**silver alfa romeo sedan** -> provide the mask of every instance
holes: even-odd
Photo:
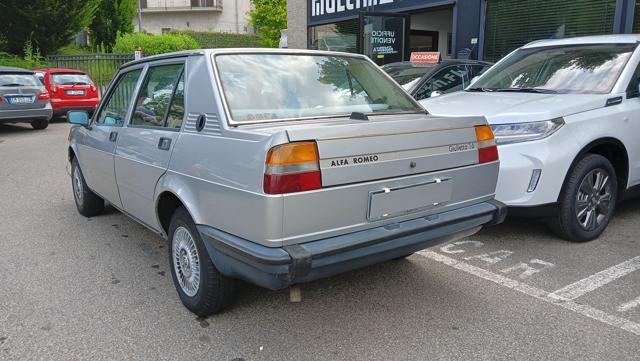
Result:
[[[492,131],[482,117],[439,118],[430,116],[378,67],[365,56],[330,52],[259,49],[227,49],[182,52],[151,57],[126,64],[120,69],[91,120],[86,112],[70,112],[67,117],[72,124],[69,146],[73,191],[78,212],[87,217],[99,215],[108,203],[168,240],[170,269],[179,297],[187,308],[199,316],[217,313],[230,304],[237,279],[271,289],[280,289],[384,261],[405,257],[419,250],[478,232],[483,225],[499,223],[505,218],[504,206],[493,199],[500,165]]]

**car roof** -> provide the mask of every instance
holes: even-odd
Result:
[[[18,73],[33,74],[33,71],[21,68],[4,66],[0,66],[0,73]]]
[[[343,56],[359,58],[367,58],[366,56],[361,54],[341,52],[298,49],[257,48],[221,48],[219,49],[203,49],[182,51],[155,55],[146,57],[126,63],[122,67],[124,68],[132,65],[165,59],[190,56],[198,56],[224,54],[244,53],[267,54],[289,54],[339,56]]]
[[[538,47],[561,46],[578,45],[597,44],[632,44],[640,42],[640,34],[618,34],[614,35],[605,35],[589,36],[558,39],[549,39],[534,41],[523,46],[522,48],[534,48]]]
[[[42,72],[46,72],[54,74],[55,73],[67,73],[82,74],[86,74],[86,72],[77,69],[59,68],[39,68],[41,69],[36,69],[33,71]]]

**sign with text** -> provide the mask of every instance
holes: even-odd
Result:
[[[401,14],[373,13],[363,13],[360,18],[361,28],[361,53],[367,55],[379,65],[402,61],[404,60],[408,47],[407,45],[409,24],[410,19],[407,15]]]
[[[410,62],[419,63],[438,63],[440,60],[440,56],[441,56],[440,52],[411,52]]]
[[[357,18],[360,12],[399,11],[406,11],[428,6],[432,3],[442,2],[442,0],[307,0],[308,6],[308,25],[312,25]]]

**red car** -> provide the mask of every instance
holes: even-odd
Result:
[[[36,76],[44,85],[49,92],[51,97],[51,102],[54,116],[66,115],[69,110],[84,110],[92,114],[95,110],[100,100],[96,86],[88,75],[83,71],[71,69],[52,68],[50,69],[38,69],[34,70]]]

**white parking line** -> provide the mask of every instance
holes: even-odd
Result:
[[[579,304],[570,300],[559,299],[550,297],[549,293],[543,290],[492,272],[429,250],[418,251],[417,254],[473,275],[535,298],[542,301],[559,306],[571,311],[601,322],[621,329],[634,334],[640,336],[640,324],[631,321],[617,316],[611,315],[587,305]]]
[[[617,310],[619,312],[625,312],[630,310],[636,307],[640,306],[640,296],[637,298],[623,304],[618,307]]]
[[[606,269],[581,280],[555,291],[549,295],[550,297],[561,300],[573,300],[581,296],[607,284],[621,277],[640,269],[640,256],[638,256],[619,264]]]

